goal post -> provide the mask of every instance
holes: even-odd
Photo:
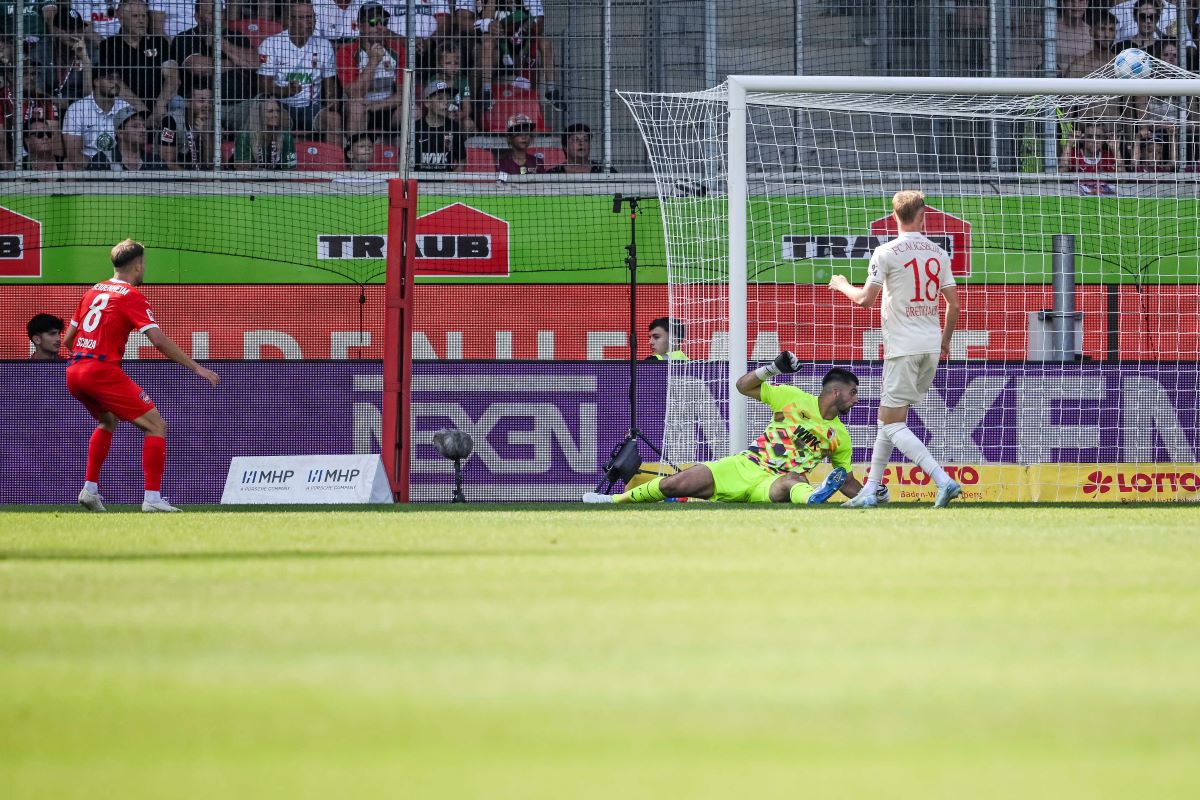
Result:
[[[1070,499],[1075,467],[1137,462],[1194,464],[1199,447],[1197,410],[1186,399],[1197,381],[1200,187],[1197,180],[1194,114],[1200,79],[1155,59],[1151,79],[1115,79],[1112,66],[1084,80],[1020,79],[733,76],[719,87],[692,93],[621,93],[643,135],[657,183],[667,242],[670,314],[685,325],[690,362],[670,362],[664,453],[677,462],[717,457],[742,449],[761,428],[762,407],[747,403],[732,385],[750,362],[770,358],[772,343],[808,354],[814,368],[797,381],[810,389],[817,371],[857,361],[868,397],[877,395],[880,363],[878,319],[833,297],[824,286],[836,271],[861,285],[871,249],[888,238],[891,193],[902,188],[922,189],[937,212],[937,231],[926,231],[952,249],[965,310],[953,352],[915,425],[939,459],[1019,466],[1032,493],[994,493],[994,499]],[[1054,291],[1063,275],[1054,237],[1069,238],[1079,282],[1070,296]],[[1046,419],[1040,458],[1037,436],[991,430],[1003,418],[1007,425]],[[1018,399],[1041,379],[1057,387],[1024,415]],[[696,433],[711,428],[713,406],[724,409],[727,439],[719,443]],[[859,450],[868,447],[874,424],[858,414],[851,428]],[[1076,347],[1069,360],[1046,355],[1066,340]],[[1116,159],[1094,155],[1093,135]],[[705,235],[723,221],[724,243]],[[1134,418],[1149,425],[1149,432],[1135,430]],[[1069,317],[1079,331],[1063,331]]]
[[[399,502],[408,502],[410,498],[411,430],[412,335],[413,327],[415,261],[416,255],[417,181],[413,179],[390,179],[388,183],[388,205],[385,296],[384,363],[383,367],[381,429],[381,456],[394,498]]]

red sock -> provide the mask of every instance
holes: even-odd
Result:
[[[166,456],[166,448],[165,437],[147,435],[144,439],[143,452],[143,465],[145,480],[144,489],[150,491],[160,491]]]
[[[113,432],[97,427],[93,432],[89,441],[85,481],[98,483],[102,466],[108,455],[113,437]]]

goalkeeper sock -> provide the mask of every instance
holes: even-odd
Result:
[[[148,491],[160,492],[163,473],[165,468],[166,448],[165,437],[146,435],[144,441],[142,458],[145,481],[144,488]]]
[[[814,493],[814,486],[809,483],[801,482],[796,484],[790,489],[789,496],[791,504],[807,504],[808,499]]]
[[[663,477],[657,477],[649,481],[623,493],[614,496],[614,503],[643,502],[655,502],[664,500],[665,496],[660,487]]]
[[[884,474],[894,449],[894,445],[884,429],[884,425],[880,422],[873,448],[870,471],[866,482],[863,488],[863,492],[874,493],[882,485]]]
[[[882,428],[892,443],[911,461],[919,466],[935,483],[940,488],[950,481],[949,477],[934,458],[926,447],[904,423],[894,423],[886,425]]]
[[[93,432],[89,440],[85,481],[90,484],[98,484],[101,468],[109,453],[114,433],[98,426]],[[97,490],[90,490],[93,494]]]

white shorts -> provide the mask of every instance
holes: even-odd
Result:
[[[927,353],[892,357],[884,361],[882,388],[880,405],[890,407],[910,406],[923,401],[931,385],[939,359],[939,353]]]

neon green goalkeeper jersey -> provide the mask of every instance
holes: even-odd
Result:
[[[828,421],[821,416],[817,397],[790,385],[774,385],[764,383],[760,389],[760,397],[774,412],[772,420],[763,433],[744,453],[750,460],[771,473],[808,472],[827,456],[833,464],[849,470],[852,464],[852,444],[848,432],[839,417]]]

